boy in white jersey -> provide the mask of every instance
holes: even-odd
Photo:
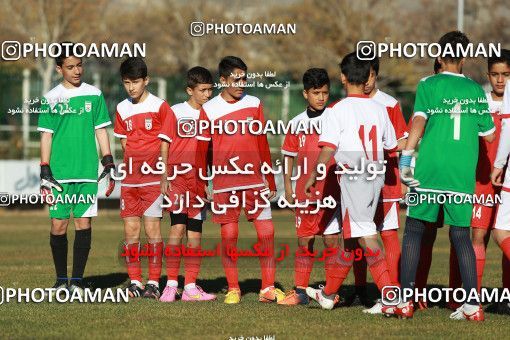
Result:
[[[106,126],[111,124],[110,118],[103,95],[100,90],[81,81],[83,70],[82,59],[67,52],[63,44],[61,49],[62,53],[56,58],[57,72],[63,76],[63,81],[43,97],[37,130],[41,132],[41,193],[46,199],[47,195],[53,195],[57,202],[49,199],[51,224],[50,242],[57,278],[54,288],[64,288],[68,286],[67,267],[67,256],[68,250],[67,229],[72,212],[76,231],[73,252],[73,267],[69,290],[83,292],[82,280],[91,245],[91,218],[97,215],[97,198],[98,182],[106,177],[109,182],[106,196],[110,195],[114,188],[115,183],[110,176],[110,170],[114,168]],[[96,138],[103,156],[101,162],[105,169],[98,179],[98,161],[96,145]],[[93,197],[93,202],[83,201],[87,197]],[[72,44],[68,51],[74,51]],[[78,203],[66,203],[71,200]]]
[[[364,94],[364,87],[370,75],[370,62],[357,59],[356,52],[347,55],[340,64],[342,82],[347,90],[347,97],[327,110],[319,142],[322,149],[317,161],[317,165],[326,165],[332,155],[343,172],[339,180],[341,196],[342,224],[344,244],[331,259],[336,262],[334,268],[326,273],[326,286],[322,289],[307,288],[307,294],[325,309],[332,309],[338,299],[336,293],[347,275],[354,262],[353,250],[357,247],[358,241],[363,248],[373,254],[366,259],[375,282],[380,290],[384,287],[392,285],[385,259],[377,240],[377,230],[374,218],[384,180],[382,165],[384,161],[384,151],[396,150],[397,142],[394,129],[390,121],[385,107]],[[315,169],[305,185],[305,191],[310,196],[310,189],[316,182],[317,172]],[[376,173],[375,168],[382,172]],[[363,167],[362,163],[369,164]],[[356,175],[352,175],[353,169]]]
[[[376,101],[382,104],[386,107],[390,121],[394,128],[397,140],[398,146],[397,150],[390,152],[385,152],[386,168],[385,181],[378,204],[375,220],[383,242],[387,264],[391,279],[393,283],[397,284],[399,279],[400,245],[398,236],[399,220],[399,202],[402,197],[402,187],[399,179],[398,160],[398,152],[404,147],[408,133],[407,125],[404,118],[399,102],[392,96],[378,89],[377,84],[377,79],[379,71],[379,59],[377,57],[370,61],[371,65],[371,70],[369,79],[364,89],[364,93]],[[364,303],[366,299],[366,273],[367,267],[365,257],[360,261],[355,261],[353,268],[355,279],[355,286],[356,292],[347,302],[352,302],[355,295],[359,296],[361,302]],[[364,312],[371,313],[381,313],[381,304],[379,300],[372,308],[364,310]]]
[[[187,237],[187,244],[186,249],[190,251],[200,250],[203,220],[205,219],[206,208],[198,208],[197,196],[204,197],[203,187],[198,179],[195,164],[195,158],[197,150],[197,139],[194,138],[193,131],[189,130],[198,121],[202,105],[208,101],[212,94],[212,75],[207,69],[199,66],[190,69],[187,73],[187,86],[186,91],[189,96],[187,101],[172,106],[170,118],[164,121],[163,127],[159,135],[162,141],[161,154],[163,161],[167,166],[166,172],[163,176],[161,182],[161,192],[168,197],[172,204],[169,209],[171,220],[170,237],[165,251],[167,276],[167,284],[159,301],[166,302],[173,302],[176,298],[181,257],[181,245],[185,232]],[[184,289],[181,301],[204,301],[216,299],[215,295],[204,292],[195,282],[200,269],[201,261],[201,256],[184,256],[185,276]],[[173,175],[175,171],[182,171],[187,165],[191,165],[186,173]],[[170,180],[166,179],[170,175]]]

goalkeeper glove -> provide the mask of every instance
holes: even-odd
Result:
[[[63,188],[54,178],[50,166],[46,163],[41,163],[40,168],[40,192],[42,196],[44,202],[46,202],[51,205],[54,203],[47,201],[47,196],[52,194],[52,189],[55,188],[59,192],[63,192]]]
[[[419,186],[420,182],[414,178],[414,176],[410,166],[411,165],[412,155],[415,150],[403,150],[399,160],[400,178],[402,183],[411,188]]]
[[[108,183],[108,187],[105,193],[106,197],[110,196],[110,195],[113,191],[115,187],[115,181],[112,177],[111,170],[115,170],[115,166],[114,162],[113,157],[112,155],[104,155],[100,163],[104,166],[103,170],[98,179],[98,183],[99,182],[105,178],[107,179]]]

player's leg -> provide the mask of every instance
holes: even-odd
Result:
[[[315,235],[319,233],[319,226],[321,223],[321,217],[318,213],[310,215],[310,211],[316,207],[312,206],[295,210],[295,224],[297,235],[298,246],[294,258],[294,274],[295,288],[286,294],[284,299],[277,304],[287,305],[308,304],[309,300],[306,290],[309,284],[309,280],[315,259],[313,255],[315,239]]]
[[[424,200],[414,206],[409,206],[402,243],[402,247],[400,273],[401,277],[401,289],[413,289],[420,258],[422,239],[425,232],[427,222],[436,222],[439,212],[440,206],[432,200],[434,194],[428,194],[430,199]],[[412,301],[409,300],[400,302],[394,312],[398,316],[404,318],[412,318],[414,310],[414,305]]]
[[[475,252],[473,246],[470,235],[473,208],[473,204],[456,204],[453,202],[447,202],[444,204],[445,214],[445,224],[450,225],[450,240],[455,249],[458,261],[462,282],[463,288],[466,292],[467,298],[463,303],[463,305],[450,315],[450,319],[466,319],[472,321],[484,321],[484,315],[483,310],[479,302],[474,296],[477,292],[477,273]]]
[[[315,289],[311,287],[307,287],[306,290],[308,296],[319,303],[323,309],[332,309],[339,300],[338,291],[353,265],[354,259],[353,251],[358,246],[356,238],[350,238],[341,241],[337,252],[332,256],[326,257],[325,262],[326,260],[325,266],[332,269],[327,271],[326,276],[326,284],[323,288]]]
[[[67,237],[67,228],[69,223],[69,219],[63,219],[51,218],[50,244],[56,275],[56,281],[53,288],[67,288],[68,285],[67,268],[68,242]]]
[[[149,252],[148,261],[148,280],[145,288],[143,298],[149,298],[158,300],[160,298],[159,285],[159,281],[161,274],[162,267],[163,245],[160,224],[162,218],[158,217],[144,215],[144,225],[147,242],[146,246]]]
[[[182,213],[177,214],[170,212],[170,224],[169,237],[166,245],[165,252],[166,263],[167,283],[160,298],[160,301],[165,302],[171,302],[175,301],[178,294],[177,290],[178,288],[178,276],[180,268],[182,253],[181,243],[186,231],[187,215]]]
[[[139,194],[139,188],[131,187],[121,186],[120,215],[124,223],[124,247],[129,255],[125,257],[127,271],[130,281],[128,286],[128,290],[130,297],[141,297],[143,293],[142,273],[140,253],[142,248],[140,242],[141,220],[143,212],[141,205],[141,198]]]
[[[510,290],[510,258],[508,257],[504,254],[502,254],[502,285],[503,289],[507,289]],[[510,302],[506,302],[508,303],[501,303],[500,306],[500,311],[506,314],[510,314]]]
[[[306,288],[308,287],[310,275],[313,268],[314,258],[312,254],[315,240],[315,236],[298,236],[298,248],[295,253],[294,260],[294,276],[295,288],[285,294],[285,298],[278,302],[278,304],[290,306],[301,304],[309,304],[309,299],[306,293]],[[296,215],[296,221],[298,218]]]
[[[510,289],[510,233],[510,192],[503,190],[501,193],[501,204],[498,206],[494,226],[494,230],[492,231],[493,239],[500,248],[502,250],[504,259],[502,260],[503,270],[503,288],[507,288]],[[510,313],[510,302],[501,306],[506,313]]]
[[[70,285],[70,291],[74,287],[82,288],[82,280],[91,247],[91,218],[97,216],[97,193],[98,187],[97,183],[73,183],[70,187],[69,194],[76,199],[76,203],[72,205],[72,209],[75,227],[75,237],[73,249],[73,270]],[[93,203],[87,200],[91,197],[93,198]]]
[[[472,229],[472,241],[476,259],[477,270],[478,290],[480,291],[484,269],[486,254],[486,250],[490,236],[490,231],[494,221],[496,208],[493,206],[487,206],[480,204],[474,204],[471,223]]]
[[[475,255],[476,262],[477,280],[477,287],[478,291],[480,291],[484,269],[486,256],[486,242],[488,235],[490,238],[490,232],[488,229],[478,228],[472,227],[472,242]]]
[[[443,227],[442,209],[438,216],[438,220],[434,223],[427,223],[425,231],[423,235],[422,240],[420,252],[420,257],[416,279],[415,284],[415,288],[422,291],[426,288],[431,265],[432,261],[432,252],[433,248],[436,238],[438,229]],[[422,310],[428,308],[426,300],[420,298],[415,300],[415,309],[419,309]]]
[[[124,246],[128,255],[125,259],[126,263],[127,271],[130,281],[128,288],[130,297],[141,297],[143,293],[142,275],[142,271],[140,257],[139,255],[141,250],[140,243],[141,219],[139,216],[123,217],[124,225],[124,234],[125,244]]]
[[[237,258],[232,258],[229,254],[229,250],[237,247],[237,243],[239,230],[238,220],[239,221],[240,207],[226,209],[228,210],[224,213],[219,213],[221,204],[228,204],[231,193],[225,192],[227,193],[214,193],[212,205],[213,207],[213,222],[220,224],[221,234],[221,258],[227,281],[228,289],[224,302],[228,304],[236,304],[240,302],[241,297],[241,293],[239,285],[238,277]]]
[[[265,201],[259,197],[266,195],[270,192],[265,189],[247,189],[244,194],[245,200],[245,214],[248,220],[253,222],[257,235],[257,243],[261,246],[261,250],[271,255],[269,256],[259,256],[259,260],[261,271],[262,280],[259,298],[259,302],[277,302],[283,300],[285,294],[274,286],[275,279],[276,263],[274,255],[274,226],[272,220],[271,210],[270,206],[264,207]]]
[[[73,265],[72,276],[70,280],[70,289],[71,291],[77,288],[81,290],[84,288],[83,283],[83,276],[86,265],[91,247],[91,217],[84,217],[78,218],[74,217],[75,231],[75,238],[73,248]]]
[[[202,258],[201,256],[184,256],[185,272],[185,283],[182,300],[185,301],[206,301],[215,300],[217,296],[205,292],[201,287],[196,284],[196,280],[200,270]],[[205,211],[196,213],[193,209],[189,211],[187,230],[187,243],[186,247],[189,252],[200,251],[201,247],[202,230],[203,220],[205,216]]]
[[[67,261],[68,249],[67,230],[69,222],[71,207],[62,200],[57,200],[54,205],[49,207],[49,213],[51,221],[50,236],[50,244],[56,275],[56,281],[53,288],[67,288],[69,283],[67,272]],[[61,183],[63,189],[61,193],[57,192],[55,188],[52,190],[55,198],[64,197],[69,191],[71,184],[65,183]]]

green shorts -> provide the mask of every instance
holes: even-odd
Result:
[[[462,198],[466,195],[458,194],[454,194],[426,192],[411,192],[406,195],[406,202],[408,205],[407,216],[429,222],[436,222],[440,210],[442,207],[444,214],[444,223],[451,226],[466,227],[470,227],[473,207],[472,202]]]
[[[74,218],[87,217],[92,217],[97,216],[97,196],[98,186],[97,182],[74,182],[72,183],[60,183],[64,190],[60,193],[53,189],[53,192],[55,203],[49,207],[50,218],[65,219],[69,219],[72,212]]]

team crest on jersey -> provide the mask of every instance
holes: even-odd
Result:
[[[85,101],[85,112],[89,113],[90,111],[91,113],[92,107],[92,102],[90,101]]]
[[[148,118],[146,119],[145,120],[145,126],[146,130],[151,130],[152,128],[152,118]]]

